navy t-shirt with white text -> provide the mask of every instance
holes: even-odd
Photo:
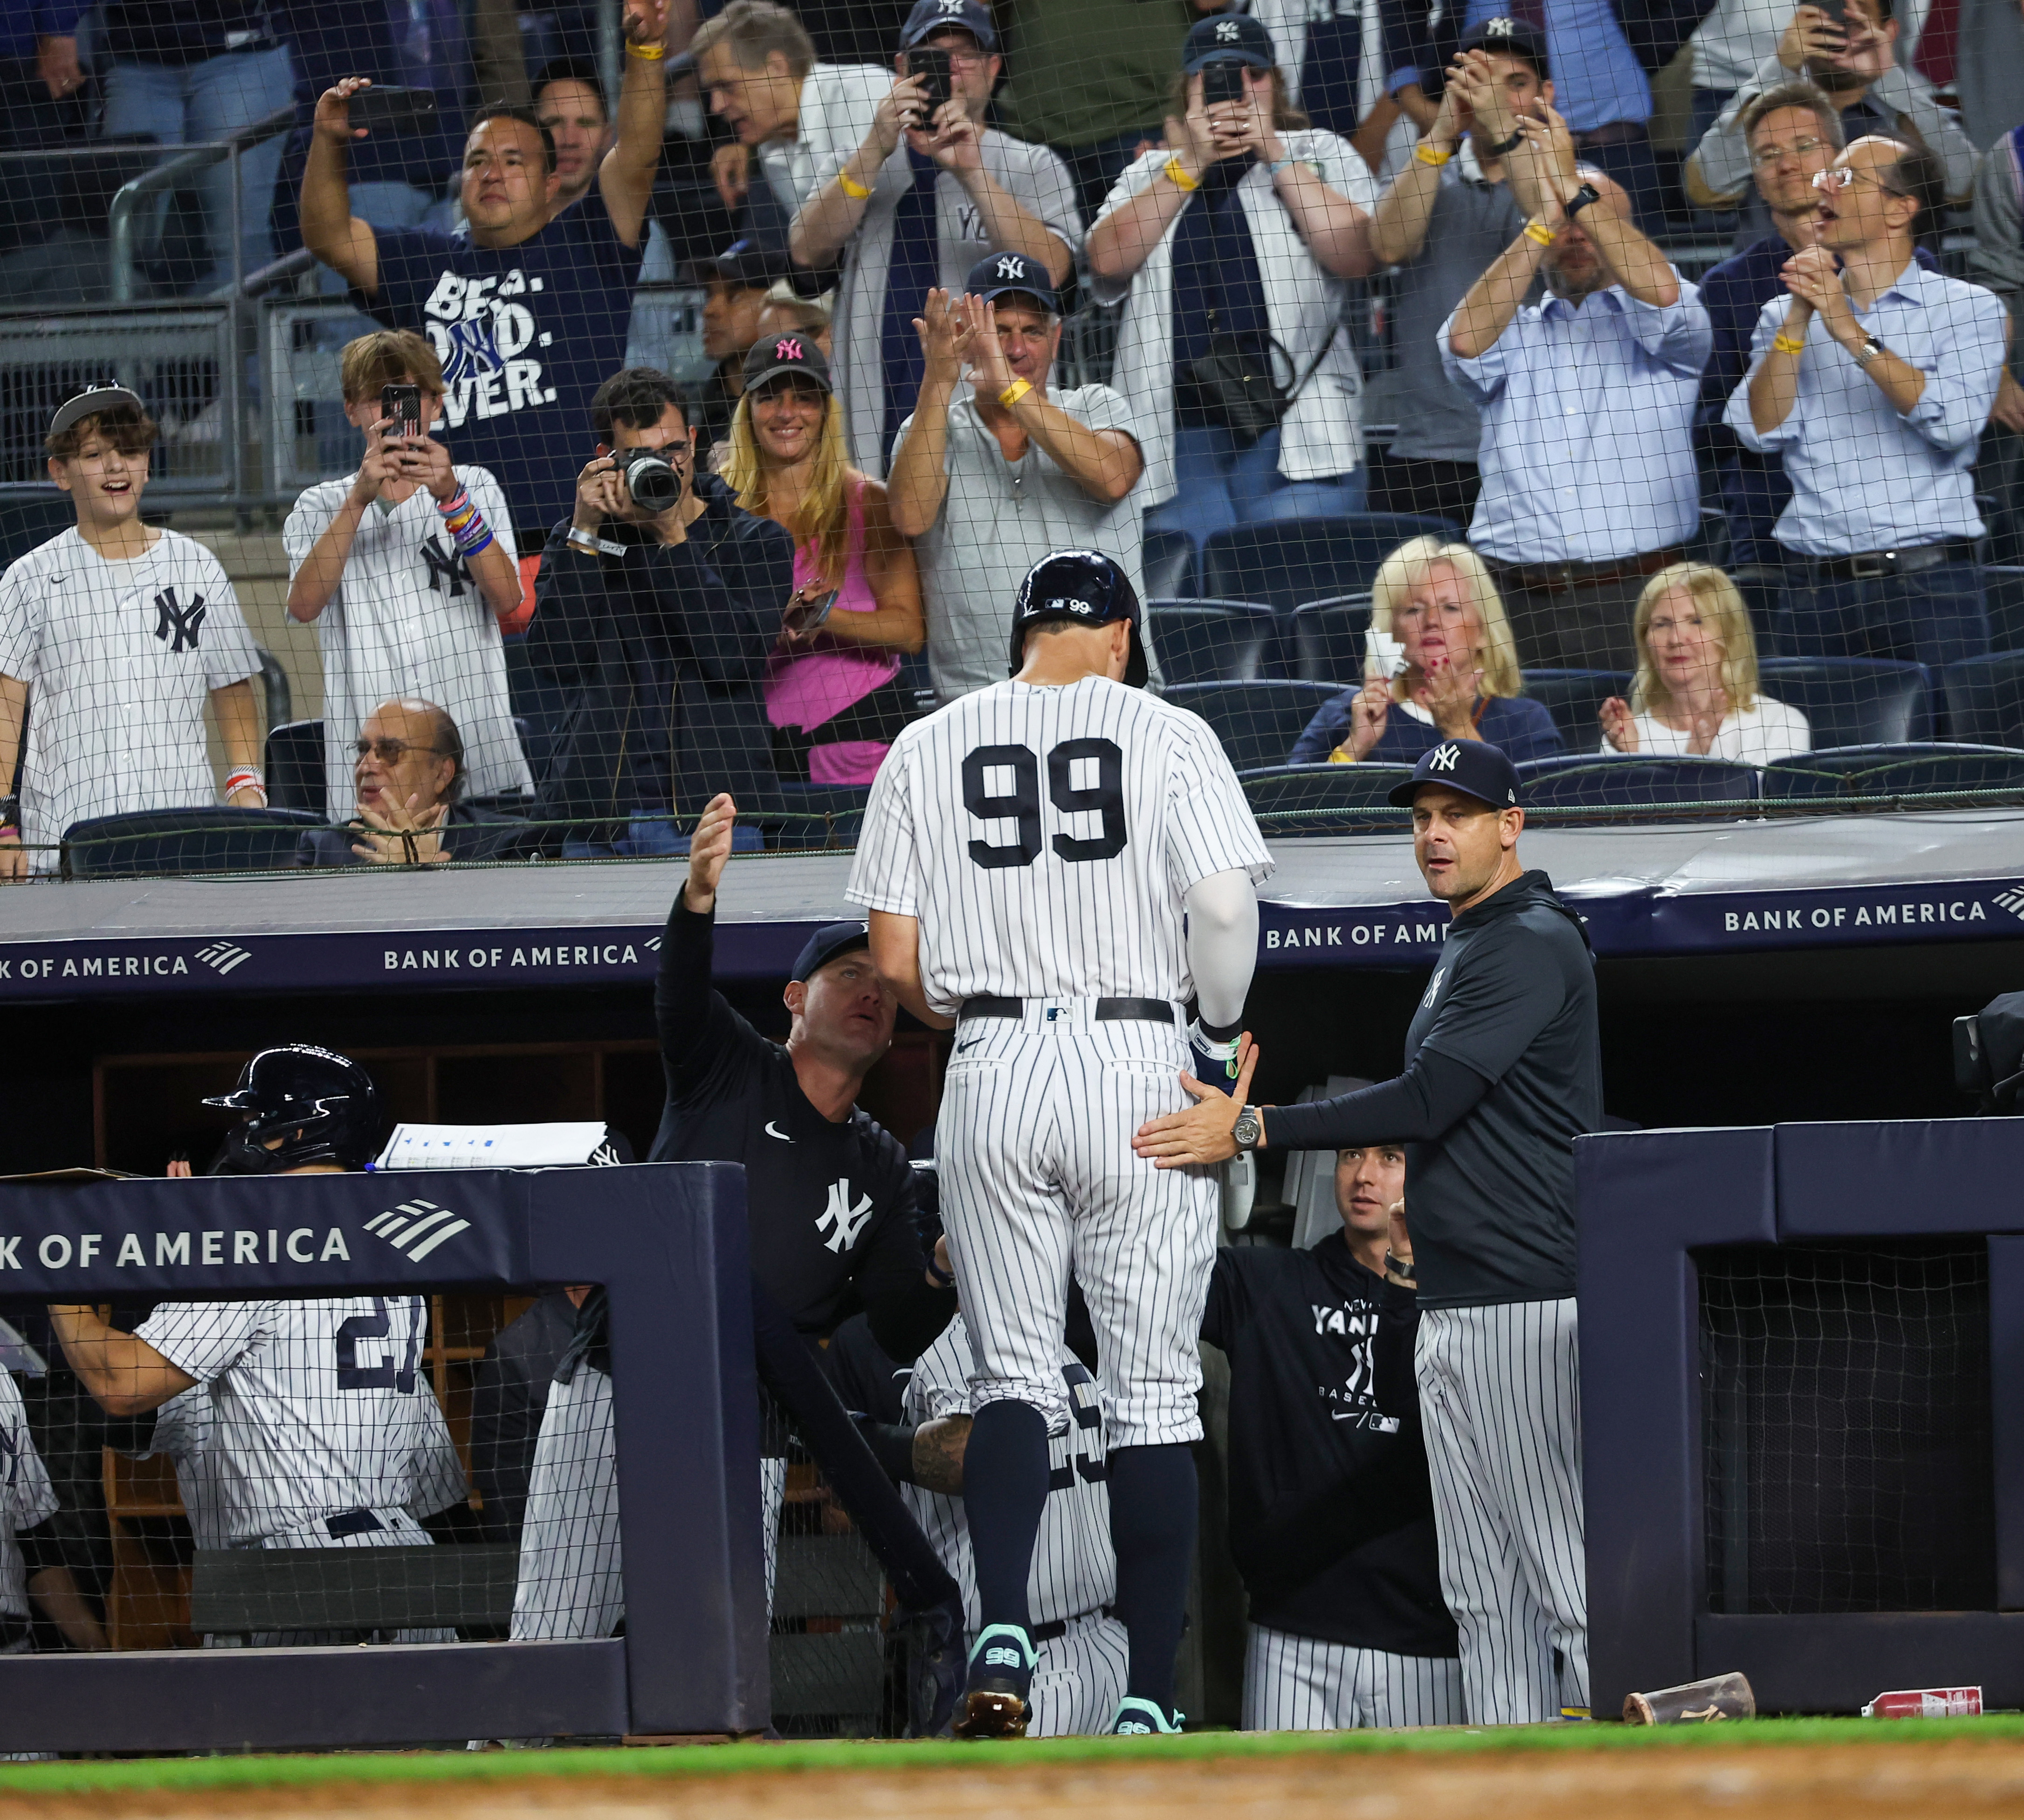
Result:
[[[389,328],[425,333],[442,361],[446,383],[443,437],[457,463],[487,468],[500,483],[515,527],[544,532],[571,510],[577,475],[593,447],[588,405],[599,384],[622,366],[641,251],[623,244],[596,188],[533,237],[509,248],[478,248],[466,236],[424,229],[376,229],[379,288],[372,296],[354,292],[354,302]]]

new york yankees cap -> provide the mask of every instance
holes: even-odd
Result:
[[[116,383],[94,384],[64,402],[57,409],[48,427],[47,435],[52,438],[66,431],[86,418],[95,416],[109,409],[126,408],[145,416],[145,406],[139,395],[130,389]]]
[[[1461,37],[1458,49],[1461,53],[1479,50],[1494,55],[1509,55],[1530,64],[1542,81],[1547,77],[1546,46],[1543,33],[1527,24],[1505,17],[1492,17],[1469,28]]]
[[[793,982],[805,982],[831,960],[852,951],[869,949],[868,926],[861,922],[842,922],[820,927],[801,950],[790,977]]]
[[[973,266],[965,278],[964,291],[988,303],[1007,293],[1019,293],[1032,297],[1049,314],[1059,314],[1057,293],[1047,270],[1040,262],[1021,254],[1007,251],[991,254]]]
[[[1442,740],[1419,757],[1410,780],[1398,784],[1388,794],[1388,800],[1395,806],[1410,808],[1418,789],[1428,783],[1446,786],[1499,809],[1520,805],[1519,780],[1515,765],[1501,748],[1480,740]]]
[[[981,0],[916,0],[903,28],[898,49],[908,50],[936,31],[947,28],[967,31],[986,53],[995,53],[999,49],[998,36],[989,8]]]
[[[1212,62],[1235,61],[1269,70],[1278,62],[1274,42],[1263,23],[1248,15],[1223,13],[1199,19],[1190,29],[1184,42],[1182,72],[1192,75]]]
[[[763,339],[748,351],[743,364],[743,390],[750,394],[782,375],[798,374],[816,386],[827,396],[833,389],[827,361],[812,339],[798,330]]]

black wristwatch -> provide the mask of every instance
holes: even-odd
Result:
[[[1483,148],[1480,156],[1488,158],[1500,158],[1516,149],[1524,138],[1524,130],[1521,127],[1515,130],[1508,140]]]
[[[1582,210],[1590,205],[1601,200],[1601,193],[1590,183],[1584,182],[1572,196],[1563,204],[1563,213],[1571,221]]]
[[[1258,1145],[1263,1136],[1261,1117],[1255,1108],[1247,1106],[1240,1110],[1232,1129],[1232,1138],[1240,1150],[1250,1150]]]

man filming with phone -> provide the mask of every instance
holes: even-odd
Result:
[[[843,254],[832,363],[852,464],[882,478],[900,424],[913,412],[925,363],[914,325],[933,288],[959,293],[966,273],[988,251],[1017,253],[1042,270],[1050,290],[1066,279],[1083,235],[1072,179],[1058,154],[984,124],[1002,65],[996,28],[984,0],[916,0],[900,35],[895,82],[883,98],[838,94],[834,105],[802,110],[799,129],[809,158],[813,184],[793,223],[789,248],[798,264],[816,268]]]
[[[687,399],[672,378],[651,368],[627,368],[607,378],[591,402],[596,453],[579,473],[571,519],[554,530],[544,551],[526,655],[569,699],[539,791],[544,816],[591,824],[571,830],[563,847],[567,857],[677,854],[688,850],[678,821],[693,819],[714,794],[729,791],[745,809],[762,812],[779,799],[764,693],[768,664],[794,585],[794,539],[783,527],[742,508],[724,482],[696,468]]]

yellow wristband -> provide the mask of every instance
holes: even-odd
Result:
[[[1022,378],[1018,378],[999,394],[999,402],[1003,407],[1010,409],[1032,390],[1030,383]]]
[[[1452,150],[1443,151],[1437,149],[1430,141],[1422,141],[1417,148],[1414,155],[1417,161],[1435,167],[1441,167],[1450,160],[1454,155]]]
[[[1171,155],[1163,168],[1164,174],[1184,192],[1192,193],[1199,189],[1199,180],[1190,176],[1180,163],[1177,155]]]
[[[861,200],[868,199],[873,193],[872,189],[855,182],[846,171],[839,171],[838,182],[846,196],[853,200]]]
[[[655,61],[662,60],[666,55],[665,46],[658,44],[637,43],[629,41],[626,46],[627,54],[640,61]]]
[[[1773,347],[1776,351],[1797,356],[1803,352],[1805,346],[1803,339],[1795,339],[1780,333],[1774,337]]]
[[[1527,221],[1523,231],[1525,236],[1542,247],[1552,245],[1556,237],[1555,231],[1535,219]]]

